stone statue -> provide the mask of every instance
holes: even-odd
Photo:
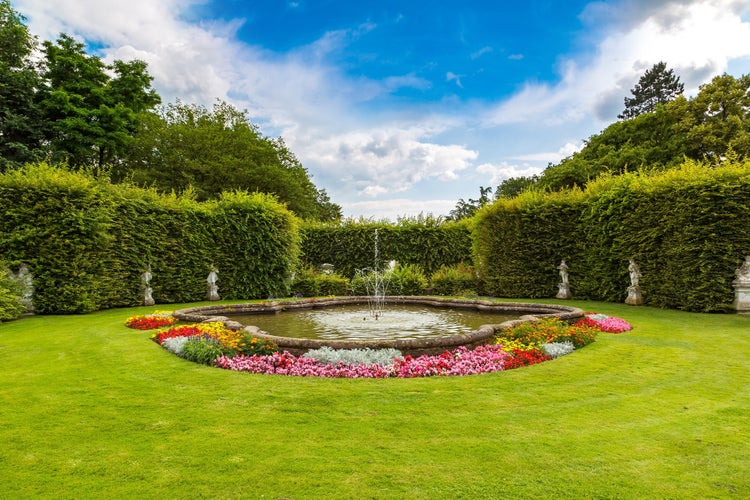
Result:
[[[565,260],[562,260],[560,266],[559,264],[558,268],[562,282],[562,284],[568,284],[569,282],[569,276],[568,272],[569,270],[569,266],[567,265]]]
[[[218,287],[216,283],[218,278],[218,271],[212,266],[209,274],[207,278],[208,290],[207,299],[211,301],[220,300],[218,292]]]
[[[558,285],[559,290],[555,298],[562,299],[570,299],[572,295],[570,291],[569,282],[569,266],[567,265],[565,260],[562,260],[558,268],[560,275],[561,281]]]
[[[148,270],[143,273],[141,277],[144,284],[144,305],[149,306],[154,305],[155,302],[152,296],[153,291],[151,285],[150,287],[150,282],[153,276],[151,273],[151,269],[149,265]]]
[[[640,270],[639,268],[633,259],[629,259],[629,264],[628,271],[630,276],[631,286],[639,286],[639,280],[641,276]]]
[[[741,267],[736,270],[736,276],[738,281],[750,281],[750,255],[745,257],[745,260]]]
[[[628,295],[624,303],[631,305],[641,305],[644,303],[642,293],[639,284],[641,273],[639,268],[632,257],[629,261],[628,270],[631,284],[627,290]]]
[[[15,273],[14,277],[18,284],[21,290],[21,302],[26,308],[27,312],[34,312],[33,301],[34,288],[33,281],[33,276],[28,268],[25,264],[21,264],[17,273]]]
[[[747,255],[744,262],[736,271],[736,278],[732,283],[735,290],[735,298],[733,306],[737,313],[744,314],[750,314],[750,255]]]

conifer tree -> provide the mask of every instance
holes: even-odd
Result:
[[[625,110],[617,117],[622,120],[631,119],[641,114],[654,111],[657,105],[667,103],[683,93],[684,85],[671,69],[666,69],[666,62],[659,62],[642,75],[635,87],[631,89],[632,97],[624,99]]]

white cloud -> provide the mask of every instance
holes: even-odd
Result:
[[[327,137],[293,137],[294,150],[298,151],[332,176],[336,176],[353,186],[360,193],[366,196],[379,196],[387,193],[402,192],[423,180],[434,178],[445,181],[457,179],[459,172],[469,167],[477,156],[477,152],[458,144],[440,144],[430,141],[430,137],[440,130],[424,126],[395,124],[391,126],[381,126],[334,134]]]
[[[571,142],[568,142],[556,151],[552,152],[542,152],[516,156],[514,159],[525,161],[552,163],[556,163],[564,159],[581,150],[584,144],[580,143],[576,144]]]
[[[473,60],[477,59],[486,54],[491,53],[495,50],[490,46],[485,46],[470,55],[470,58]]]
[[[343,213],[345,217],[357,218],[362,214],[368,214],[367,218],[378,220],[384,219],[394,221],[401,217],[413,217],[421,215],[427,216],[431,215],[436,216],[446,215],[456,206],[457,200],[438,199],[426,200],[416,200],[408,198],[396,198],[377,201],[369,201],[347,202],[341,203]]]
[[[522,176],[526,177],[539,174],[542,169],[525,164],[518,165],[502,162],[498,164],[485,163],[476,167],[477,172],[489,177],[489,183],[494,186],[498,185],[508,178]]]
[[[634,7],[642,4],[635,1],[609,4],[596,4],[598,9],[605,9],[611,21],[603,39],[598,42],[594,57],[587,60],[566,59],[561,63],[560,80],[554,84],[528,82],[519,92],[490,109],[484,118],[488,127],[525,122],[535,122],[549,126],[578,121],[594,116],[604,123],[614,121],[624,98],[644,71],[659,61],[666,61],[686,83],[686,89],[693,89],[709,75],[715,75],[725,70],[729,60],[750,56],[750,23],[744,22],[736,10],[727,7],[737,6],[738,2],[722,0],[704,0],[690,3],[670,2],[648,3],[650,17],[643,17],[643,12]],[[639,13],[635,20],[631,14],[621,12],[625,7]],[[588,20],[597,18],[589,13]]]
[[[464,75],[459,75],[454,73],[450,71],[449,70],[446,74],[445,78],[447,82],[455,81],[456,85],[460,88],[463,88],[463,85],[461,81],[461,77]]]

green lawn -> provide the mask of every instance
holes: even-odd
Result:
[[[582,308],[626,318],[635,330],[619,335],[601,334],[596,343],[557,360],[517,370],[478,376],[393,380],[338,380],[255,375],[230,372],[189,363],[176,357],[149,340],[150,333],[125,328],[125,317],[155,310],[151,308],[111,310],[83,316],[30,317],[0,326],[0,498],[363,498],[749,498],[750,489],[750,316],[695,314],[605,303],[567,302]]]

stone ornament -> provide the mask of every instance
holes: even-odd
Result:
[[[572,296],[570,289],[569,282],[569,267],[564,259],[558,267],[560,275],[561,281],[558,285],[558,292],[555,298],[562,299],[570,299]]]
[[[625,303],[629,305],[643,305],[643,296],[639,285],[640,277],[642,276],[639,268],[635,261],[631,258],[629,261],[628,271],[630,278],[631,285],[627,289],[628,294]]]
[[[221,299],[218,293],[218,285],[216,284],[218,279],[218,270],[212,266],[209,274],[207,278],[208,288],[207,299],[210,301],[216,301]]]
[[[750,255],[747,255],[744,262],[736,271],[736,278],[732,283],[735,289],[735,298],[733,306],[737,313],[744,314],[750,314]]]
[[[144,284],[144,306],[151,306],[155,304],[155,302],[152,296],[153,289],[150,285],[150,282],[153,277],[150,266],[141,276],[142,280]]]
[[[33,279],[33,275],[25,264],[21,264],[17,272],[14,276],[21,289],[21,302],[26,308],[27,312],[34,312],[33,300],[34,290]]]

